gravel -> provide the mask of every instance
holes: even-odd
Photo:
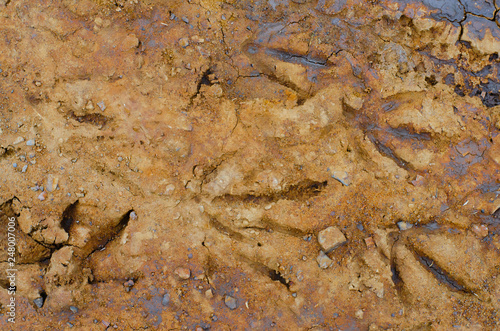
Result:
[[[182,267],[181,267],[174,269],[174,273],[181,279],[182,279],[186,280],[190,278],[191,272],[190,274],[190,269]]]
[[[351,184],[351,180],[347,172],[343,171],[333,171],[333,174],[330,176],[340,182],[341,184],[345,186],[349,186]]]
[[[407,230],[413,227],[414,226],[410,223],[404,222],[405,221],[400,221],[396,223],[398,224],[397,225],[400,230],[403,231]]]
[[[184,48],[188,46],[189,44],[189,40],[186,38],[181,38],[178,43],[179,43],[179,46]]]
[[[237,307],[237,300],[235,298],[228,295],[226,295],[224,299],[224,302],[226,306],[232,310],[236,309]]]
[[[329,252],[333,250],[343,244],[347,242],[345,235],[336,227],[329,227],[319,232],[318,237],[318,242],[322,248],[325,252]]]
[[[44,298],[42,297],[37,297],[39,298],[34,299],[33,303],[39,308],[42,308],[44,304]]]
[[[43,192],[39,194],[38,198],[40,201],[44,201],[47,197],[47,194],[44,190]]]
[[[167,306],[170,302],[170,295],[167,293],[166,292],[163,296],[162,300],[162,304],[163,306]]]
[[[102,101],[98,102],[97,104],[101,110],[102,111],[104,111],[106,108],[106,106],[104,102]]]
[[[130,216],[129,214],[130,219],[135,220],[139,219],[138,218],[138,217],[135,211],[130,212]]]
[[[321,251],[316,259],[316,260],[320,268],[325,269],[329,268],[333,263],[333,260],[328,257],[323,251]]]

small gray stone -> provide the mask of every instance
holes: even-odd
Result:
[[[316,260],[320,268],[325,269],[329,268],[333,263],[333,260],[328,257],[323,251],[320,251],[320,252]]]
[[[43,297],[39,297],[33,300],[34,304],[39,308],[42,308],[44,303],[44,299]]]
[[[230,296],[226,295],[224,299],[225,305],[232,310],[236,309],[237,307],[237,300],[234,298]]]
[[[22,172],[25,173],[27,171],[28,165],[24,165],[22,169]]]
[[[163,296],[162,300],[162,304],[163,306],[167,306],[168,305],[170,301],[170,297],[168,293],[165,293]]]
[[[28,146],[34,146],[35,144],[35,140],[33,139],[31,139],[27,141],[26,144]]]
[[[138,217],[135,211],[130,212],[130,216],[129,214],[130,219],[135,220],[139,219],[138,218]]]
[[[73,313],[77,313],[78,312],[78,308],[74,306],[71,306],[69,307],[70,309]]]
[[[17,168],[17,163],[13,163],[13,167],[16,168]]]

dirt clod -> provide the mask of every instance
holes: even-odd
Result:
[[[344,234],[336,227],[329,227],[320,231],[318,234],[318,242],[322,248],[324,252],[329,252],[333,250],[341,245],[346,243],[347,240]]]

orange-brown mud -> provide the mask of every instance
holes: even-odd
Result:
[[[0,266],[1,330],[386,330],[495,330],[500,328],[500,58],[500,14],[494,1],[424,0],[320,0],[218,1],[0,0]],[[16,324],[9,323],[8,237],[8,217],[16,218]]]

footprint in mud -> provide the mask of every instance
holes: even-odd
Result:
[[[358,48],[359,36],[356,36],[356,29],[348,24],[339,20],[333,20],[325,15],[320,15],[314,19],[306,16],[296,21],[284,23],[265,23],[255,35],[243,44],[242,51],[250,60],[254,69],[250,74],[264,75],[271,80],[291,89],[297,93],[299,105],[325,87],[338,80],[339,75],[344,76],[344,83],[352,86],[361,83],[354,78],[360,77],[361,71],[351,51]],[[340,70],[353,70],[346,74]]]
[[[491,245],[480,240],[472,232],[441,226],[428,226],[416,227],[399,233],[395,240],[391,253],[393,280],[402,300],[408,303],[446,311],[458,308],[449,302],[466,302],[470,305],[479,305],[484,309],[486,314],[492,313],[500,307],[498,296],[500,289],[499,274],[500,258]]]

